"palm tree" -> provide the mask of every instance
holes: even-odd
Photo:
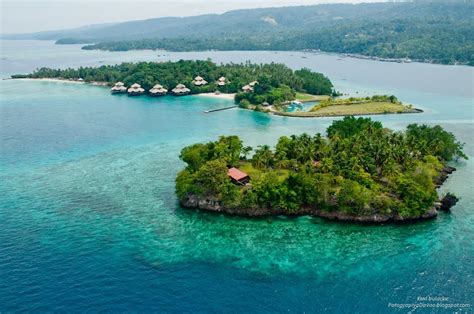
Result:
[[[268,145],[260,145],[262,146],[258,146],[258,148],[255,153],[252,159],[252,161],[253,165],[257,168],[270,167],[273,163],[273,153]]]
[[[245,146],[247,147],[243,147],[241,152],[243,155],[244,159],[247,159],[247,157],[251,152],[254,149],[250,146]]]

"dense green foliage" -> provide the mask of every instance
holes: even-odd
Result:
[[[333,91],[331,81],[322,74],[313,72],[307,69],[296,72],[284,65],[275,63],[258,65],[249,63],[241,64],[226,64],[218,65],[210,61],[189,61],[181,60],[177,62],[152,62],[126,63],[111,66],[70,68],[62,70],[58,69],[42,68],[28,75],[14,75],[13,78],[46,78],[83,79],[87,82],[93,81],[106,82],[112,84],[118,81],[122,81],[128,86],[134,83],[139,83],[146,91],[158,83],[170,90],[180,83],[184,84],[191,89],[191,93],[197,93],[219,91],[229,93],[240,92],[242,87],[253,81],[260,82],[255,87],[253,92],[238,96],[238,100],[248,98],[253,103],[258,104],[267,101],[271,103],[294,99],[295,91],[306,92],[305,86],[310,86],[312,91],[318,94],[330,95]],[[192,84],[192,80],[200,74],[210,84],[198,87]],[[228,83],[224,86],[216,86],[216,80],[222,76],[226,77]]]
[[[347,117],[342,120],[334,121],[331,126],[328,127],[327,132],[328,137],[332,138],[337,135],[342,138],[347,138],[356,135],[364,130],[373,129],[382,129],[382,124],[377,121],[373,121],[369,119],[358,119],[354,117]]]
[[[230,11],[223,14],[211,14],[187,17],[169,17],[119,23],[87,26],[75,29],[15,35],[2,35],[8,39],[39,39],[56,40],[60,44],[95,43],[83,49],[99,49],[119,51],[137,49],[164,49],[172,51],[221,50],[294,50],[311,49],[332,52],[355,54],[384,58],[409,58],[422,61],[451,64],[456,63],[474,64],[474,43],[473,26],[474,6],[472,1],[415,1],[398,3],[325,4],[308,6],[299,6]]]
[[[396,132],[383,128],[381,123],[367,118],[348,117],[333,123],[328,129],[328,139],[318,134],[311,136],[307,134],[280,137],[274,149],[266,145],[257,147],[251,159],[246,158],[251,148],[242,146],[242,141],[236,136],[222,137],[217,141],[204,144],[196,144],[183,149],[180,157],[188,166],[177,175],[176,190],[179,198],[183,199],[190,195],[216,198],[227,208],[262,208],[290,214],[301,208],[312,208],[330,211],[339,211],[353,215],[368,215],[377,214],[395,217],[421,217],[433,204],[437,198],[435,182],[445,163],[455,158],[467,158],[462,151],[462,146],[453,135],[439,127],[413,124],[408,126],[406,132]],[[238,167],[250,174],[250,182],[247,186],[234,185],[227,176],[227,169],[232,166]]]
[[[303,79],[304,83],[302,88],[308,93],[316,95],[322,95],[327,94],[327,90],[331,90],[332,86],[329,81],[325,81],[321,74],[313,72],[307,68],[303,68],[303,69],[295,71],[296,75]]]
[[[410,59],[421,61],[449,64],[458,63],[474,65],[474,45],[473,24],[474,6],[470,1],[463,3],[386,3],[353,5],[349,4],[328,5],[236,11],[221,15],[202,16],[187,20],[188,25],[177,19],[174,28],[162,27],[157,23],[155,33],[141,33],[133,39],[127,38],[128,29],[118,38],[111,38],[106,34],[95,44],[83,47],[86,49],[99,49],[116,51],[138,49],[163,49],[173,51],[220,50],[302,50],[306,49],[362,55],[381,58]],[[276,23],[268,23],[268,16]]]

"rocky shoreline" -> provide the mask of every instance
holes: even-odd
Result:
[[[362,215],[355,215],[336,210],[332,211],[307,207],[302,208],[290,214],[280,209],[260,208],[229,208],[223,207],[219,201],[213,197],[200,197],[194,194],[188,195],[179,201],[182,207],[190,209],[198,209],[218,213],[224,213],[230,215],[258,218],[259,217],[285,215],[288,216],[298,216],[309,215],[326,219],[346,222],[367,223],[404,222],[411,222],[421,220],[432,219],[436,217],[440,211],[449,211],[450,208],[455,205],[458,200],[453,194],[448,193],[437,202],[421,216],[402,217],[397,214],[383,214],[377,213]],[[456,168],[449,166],[445,166],[436,180],[436,186],[439,187],[445,182],[449,175],[456,171]]]
[[[269,113],[274,115],[290,117],[303,118],[313,118],[330,117],[334,117],[357,116],[368,116],[379,115],[400,114],[423,113],[424,111],[418,108],[413,108],[407,111],[399,112],[382,112],[362,113],[358,113],[352,114],[348,113],[342,114],[317,114],[316,112],[313,114],[304,114],[310,112],[290,112],[270,111]]]

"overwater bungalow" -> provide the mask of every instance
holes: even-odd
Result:
[[[249,182],[250,178],[248,174],[234,167],[228,169],[228,175],[235,184],[245,185]]]
[[[173,94],[178,95],[176,96],[185,95],[187,94],[191,91],[186,86],[182,84],[178,84],[174,89],[172,89]]]
[[[127,91],[127,89],[122,82],[117,82],[110,90],[112,94],[126,93]]]
[[[207,84],[209,83],[200,76],[196,76],[192,82],[195,86],[202,86]]]
[[[226,78],[222,76],[218,79],[217,84],[219,86],[224,86],[228,83]]]
[[[158,96],[167,95],[165,94],[169,91],[162,86],[163,85],[157,84],[155,85],[154,85],[152,89],[149,90],[150,95],[153,96]]]
[[[127,92],[129,96],[133,96],[142,95],[145,91],[138,83],[134,83],[127,91]]]

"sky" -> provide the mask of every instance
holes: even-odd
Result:
[[[1,23],[0,32],[4,34],[13,33],[24,33],[80,27],[86,25],[152,18],[168,16],[188,16],[212,13],[222,13],[233,9],[318,4],[323,3],[335,3],[380,2],[384,0],[136,0],[51,0],[0,0]]]

